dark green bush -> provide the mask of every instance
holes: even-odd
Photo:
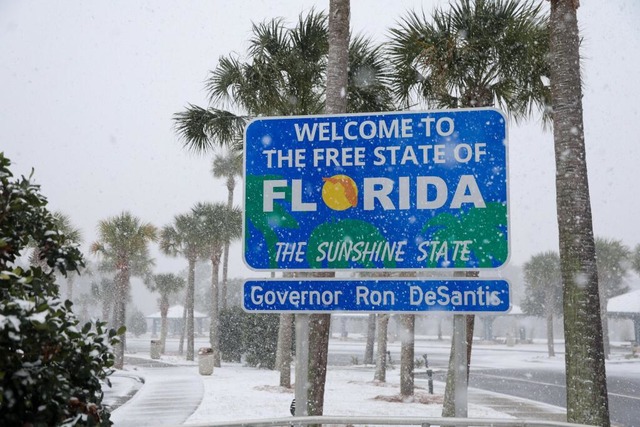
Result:
[[[238,307],[231,307],[220,312],[219,322],[220,332],[220,349],[223,361],[234,362],[240,362],[244,355],[247,365],[263,368],[274,369],[276,356],[279,324],[279,316],[275,314],[250,314]]]
[[[262,368],[275,369],[279,323],[279,316],[276,314],[247,314],[245,318],[243,334],[243,339],[245,347],[245,351],[246,361],[248,365]]]
[[[134,308],[129,315],[126,323],[127,331],[130,332],[137,337],[147,332],[147,325],[146,318],[142,312],[135,308]]]
[[[242,337],[243,333],[243,324],[247,315],[240,307],[231,307],[220,311],[219,324],[220,332],[219,341],[222,360],[229,362],[241,362],[242,355],[244,354],[244,345]]]
[[[0,152],[0,350],[0,421],[6,426],[45,425],[111,425],[108,412],[102,405],[102,381],[106,381],[114,362],[114,356],[111,349],[118,339],[114,330],[105,331],[103,323],[81,325],[71,310],[72,302],[60,300],[59,287],[55,282],[55,274],[76,270],[83,264],[82,256],[76,246],[67,244],[65,236],[57,230],[52,214],[46,209],[47,200],[39,194],[39,187],[30,183],[28,179],[14,180],[9,168],[10,162]],[[13,262],[28,245],[35,247],[38,260],[43,266],[17,267]]]

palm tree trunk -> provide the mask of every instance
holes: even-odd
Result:
[[[553,299],[554,293],[548,290],[545,295],[545,305],[547,329],[547,335],[548,357],[555,357],[554,341],[553,320]]]
[[[601,318],[603,338],[603,343],[604,355],[605,359],[609,359],[610,350],[610,346],[608,330],[607,307],[607,303],[608,303],[605,291],[606,286],[600,282],[599,285],[599,296],[600,302]]]
[[[414,347],[415,337],[415,315],[411,314],[404,314],[400,318],[403,329],[401,337],[401,357],[400,380],[400,393],[403,398],[408,398],[414,396],[414,369],[415,351]]]
[[[185,296],[185,302],[183,307],[182,324],[180,330],[180,336],[178,352],[181,356],[184,352],[184,343],[186,332],[187,307],[187,296]]]
[[[115,278],[116,286],[116,295],[114,311],[114,320],[115,328],[118,329],[126,325],[126,304],[128,293],[129,280],[128,265],[124,264],[118,271]],[[124,361],[124,351],[126,344],[126,334],[120,335],[120,342],[115,347],[115,360],[114,367],[117,369],[123,369]]]
[[[166,350],[167,325],[167,319],[169,307],[169,303],[167,295],[162,295],[161,298],[160,310],[161,316],[161,331],[160,335],[161,347],[161,354],[164,354]]]
[[[219,343],[219,298],[218,291],[219,293],[218,285],[219,263],[220,261],[219,256],[212,256],[211,259],[212,266],[211,279],[211,307],[210,318],[210,342],[214,357],[214,367],[221,367],[221,359]]]
[[[368,315],[367,331],[367,335],[366,344],[363,363],[366,365],[370,365],[374,363],[374,349],[376,326],[376,315],[377,314],[373,313]]]
[[[374,381],[381,382],[386,382],[387,335],[390,315],[385,313],[376,315],[378,319],[377,332],[377,342],[376,367],[374,375]]]
[[[465,315],[466,327],[466,334],[467,352],[466,356],[467,366],[467,384],[468,380],[470,371],[470,364],[472,352],[474,332],[475,328],[475,315]]]
[[[195,353],[194,344],[194,304],[195,282],[195,266],[196,260],[193,256],[188,259],[188,278],[186,300],[186,313],[187,311],[186,324],[187,345],[186,354],[186,360],[193,361]]]
[[[279,329],[277,367],[280,373],[280,386],[282,387],[291,388],[291,365],[292,357],[291,352],[294,314],[288,313],[284,313],[280,315],[280,322]]]
[[[228,278],[228,270],[229,252],[230,242],[225,242],[223,250],[223,259],[222,278],[222,282],[220,286],[220,291],[221,307],[224,311],[227,307],[227,300]]]
[[[223,250],[223,257],[222,280],[221,288],[220,290],[221,306],[224,311],[227,307],[227,298],[228,280],[228,276],[229,254],[230,242],[225,242]],[[227,206],[230,211],[233,207],[234,190],[235,186],[235,180],[232,175],[227,181],[228,197]]]
[[[347,103],[346,91],[347,87],[350,4],[350,0],[330,0],[328,34],[329,47],[327,67],[327,81],[325,105],[325,113],[330,114],[346,113]],[[330,333],[330,314],[312,314],[309,320],[309,386],[307,396],[308,415],[322,415],[323,411],[329,339]],[[334,273],[325,274],[321,273],[319,277],[333,276]]]
[[[456,352],[454,337],[455,330],[451,338],[452,341],[451,346],[446,379],[445,392],[443,404],[442,417],[455,417],[455,377],[454,370],[456,369],[455,358],[455,350]]]
[[[329,40],[329,48],[327,64],[327,79],[325,113],[328,114],[338,114],[345,113],[347,109],[348,68],[349,38],[350,0],[330,0],[328,36]]]
[[[324,403],[324,393],[326,377],[331,318],[330,314],[311,314],[309,320],[309,370],[308,374],[310,385],[307,395],[308,397],[308,416],[322,415]]]
[[[556,167],[556,188],[561,268],[562,275],[566,353],[567,422],[609,427],[610,425],[597,272],[585,150],[579,49],[580,39],[577,21],[577,0],[551,0],[550,26],[551,34],[550,51],[551,81]]]

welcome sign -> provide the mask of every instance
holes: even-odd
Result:
[[[493,109],[470,109],[415,112],[259,118],[249,123],[245,129],[244,256],[247,266],[257,270],[424,269],[494,269],[506,263],[509,252],[507,148],[506,119],[500,111]]]

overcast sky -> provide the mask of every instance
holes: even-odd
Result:
[[[301,12],[328,9],[328,1],[260,1],[248,0],[168,1],[48,1],[0,0],[0,149],[12,160],[14,175],[27,174],[35,168],[35,179],[50,202],[50,208],[67,213],[84,234],[85,248],[96,239],[96,222],[126,210],[160,227],[201,201],[226,201],[224,182],[214,180],[210,173],[211,156],[196,156],[184,150],[173,129],[172,115],[191,103],[207,106],[204,82],[220,56],[234,51],[244,54],[252,23],[281,16],[293,23]],[[636,0],[616,0],[607,2],[583,1],[578,16],[583,38],[584,115],[594,228],[597,235],[623,240],[631,248],[640,242],[640,190],[640,116],[637,111],[640,98],[640,25],[640,3]],[[521,125],[509,124],[511,263],[521,265],[537,252],[558,249],[552,135],[536,121]],[[430,12],[439,1],[352,0],[351,29],[384,41],[387,30],[410,8]],[[242,265],[240,244],[235,244],[231,276],[242,276],[249,271]],[[185,263],[164,258],[156,252],[158,271],[178,271]],[[235,201],[241,205],[243,195],[238,190]]]

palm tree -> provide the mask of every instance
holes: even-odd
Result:
[[[313,10],[305,16],[301,15],[294,28],[288,28],[283,19],[274,19],[253,25],[246,59],[235,55],[223,56],[206,84],[212,106],[207,108],[191,105],[184,111],[177,113],[174,118],[177,131],[187,149],[197,152],[207,152],[218,146],[229,145],[236,151],[241,151],[244,126],[251,117],[319,114],[323,112],[328,51],[328,35],[327,18],[325,14]],[[392,109],[391,93],[388,87],[388,74],[381,50],[365,37],[356,37],[351,40],[349,48],[349,67],[347,93],[347,112],[384,111]],[[219,108],[227,105],[242,113],[236,113]]]
[[[392,84],[394,95],[408,108],[418,101],[424,101],[429,107],[444,108],[471,108],[497,106],[502,108],[516,120],[529,116],[536,110],[544,110],[550,99],[550,92],[543,79],[550,74],[546,58],[548,51],[548,23],[540,5],[518,0],[461,0],[446,10],[437,8],[429,20],[424,14],[409,13],[398,26],[390,30],[391,38],[388,49],[389,57],[393,67]],[[444,416],[454,416],[454,360],[451,356],[443,412]],[[467,363],[469,367],[475,316],[466,316]],[[469,271],[465,276],[476,277],[478,272]],[[452,357],[455,352],[452,344]]]
[[[149,287],[152,292],[157,292],[160,294],[159,305],[161,317],[161,331],[160,335],[161,347],[160,352],[164,355],[167,332],[167,317],[170,304],[169,300],[170,295],[178,291],[184,287],[185,283],[184,279],[172,273],[168,273],[166,274],[157,274],[153,276],[153,280]]]
[[[553,326],[553,318],[554,314],[561,311],[562,284],[560,270],[560,260],[559,256],[556,252],[550,251],[532,256],[530,260],[524,264],[523,268],[524,272],[524,279],[526,287],[526,294],[522,306],[524,312],[533,315],[545,315],[547,326],[547,335],[548,357],[555,357]]]
[[[548,22],[541,6],[528,1],[510,0],[462,0],[450,6],[450,10],[436,9],[430,19],[411,11],[402,21],[399,26],[390,30],[391,38],[388,51],[393,68],[392,85],[394,93],[405,105],[410,106],[415,101],[426,101],[431,108],[466,108],[498,106],[516,119],[525,118],[537,110],[545,112],[550,100],[550,91],[542,77],[549,77],[549,68],[546,57],[549,44]]]
[[[176,129],[188,149],[198,152],[208,151],[217,146],[227,145],[240,150],[244,125],[250,117],[256,116],[320,114],[325,110],[325,87],[329,45],[326,15],[313,10],[305,16],[301,16],[294,28],[288,28],[281,18],[253,25],[253,33],[250,42],[246,61],[236,55],[223,57],[209,79],[207,86],[212,106],[207,108],[190,105],[186,110],[175,115]],[[364,37],[354,37],[349,44],[349,62],[346,92],[347,112],[384,111],[393,109],[391,93],[388,87],[388,75],[381,49]],[[324,338],[315,342],[320,346],[327,346],[329,325],[328,316],[314,316],[319,330]],[[317,408],[323,407],[319,396],[324,390],[323,375],[316,375],[313,401],[318,402]],[[255,226],[268,235],[270,231],[266,222]],[[241,113],[234,113],[217,107],[228,104]],[[321,356],[317,368],[321,374],[326,367]],[[251,177],[245,177],[247,188],[255,182]],[[341,112],[342,106],[335,110],[327,106],[326,112]],[[339,94],[343,92],[344,85],[338,82]],[[326,355],[325,351],[312,354]]]
[[[234,191],[236,184],[235,176],[242,177],[242,158],[240,154],[228,151],[226,155],[216,155],[213,161],[212,170],[212,174],[217,178],[225,178],[228,192],[227,208],[232,210],[233,206]],[[229,252],[230,242],[226,242],[223,251],[223,263],[222,282],[220,292],[220,297],[222,304],[222,309],[226,309],[227,305],[228,268],[229,262]]]
[[[631,256],[631,250],[619,240],[597,237],[595,240],[596,262],[598,274],[603,340],[605,357],[607,357],[610,351],[610,347],[608,331],[607,305],[610,298],[623,294],[629,291],[629,287],[625,284],[625,280],[628,273],[628,267]]]
[[[54,212],[53,214],[54,220],[59,230],[65,237],[65,243],[80,245],[83,241],[81,230],[73,226],[69,217],[63,213],[59,212]],[[72,271],[66,276],[67,284],[67,299],[72,300],[74,279],[78,273]]]
[[[599,290],[586,160],[583,119],[579,45],[580,38],[577,20],[578,0],[551,0],[550,21],[550,75],[552,96],[554,137],[556,168],[556,190],[559,243],[563,288],[567,409],[567,422],[606,426],[610,426],[602,327],[600,313]]]
[[[190,213],[184,214],[176,215],[172,224],[163,226],[160,235],[160,249],[166,254],[174,257],[180,255],[187,259],[188,267],[187,289],[185,306],[186,314],[186,327],[187,343],[186,360],[194,360],[194,309],[195,275],[195,265],[203,250],[202,243],[201,223],[198,217]]]
[[[390,318],[390,315],[386,313],[379,313],[377,316],[377,323],[378,321],[376,332],[377,337],[376,339],[377,343],[376,358],[376,366],[374,376],[374,381],[381,382],[386,382],[387,351],[388,337],[388,326]]]
[[[197,203],[192,210],[192,214],[201,224],[200,235],[203,249],[202,256],[210,260],[212,268],[211,281],[211,296],[212,294],[210,317],[210,341],[214,354],[214,366],[220,366],[219,338],[218,326],[219,322],[219,294],[218,283],[219,267],[223,250],[225,244],[240,237],[242,224],[241,211],[237,208],[230,209],[223,203]]]
[[[351,91],[348,72],[349,62],[349,40],[350,0],[330,0],[330,5],[328,29],[328,48],[326,82],[326,95],[324,109],[325,114],[341,114],[347,112]],[[309,360],[307,402],[307,414],[311,416],[323,414],[325,388],[331,320],[330,314],[312,314],[309,318],[309,346],[308,350]],[[335,273],[315,273],[313,277],[332,277]],[[356,94],[353,99],[359,98]]]
[[[373,364],[374,346],[375,341],[376,321],[376,313],[372,313],[368,315],[367,326],[366,345],[363,360],[363,364],[368,365]]]
[[[94,299],[101,302],[101,316],[100,320],[104,322],[110,322],[110,313],[112,313],[115,300],[115,287],[113,279],[104,277],[100,277],[100,282],[92,281],[91,284],[91,294]]]
[[[156,228],[149,223],[144,223],[137,217],[128,212],[124,212],[119,215],[100,221],[98,225],[98,232],[99,240],[91,244],[91,253],[102,255],[105,264],[115,271],[115,308],[114,319],[116,328],[120,328],[126,324],[126,304],[130,289],[130,279],[132,275],[148,278],[153,261],[149,258],[148,247],[149,243],[156,240]],[[125,335],[116,347],[116,368],[122,369],[124,359]]]

